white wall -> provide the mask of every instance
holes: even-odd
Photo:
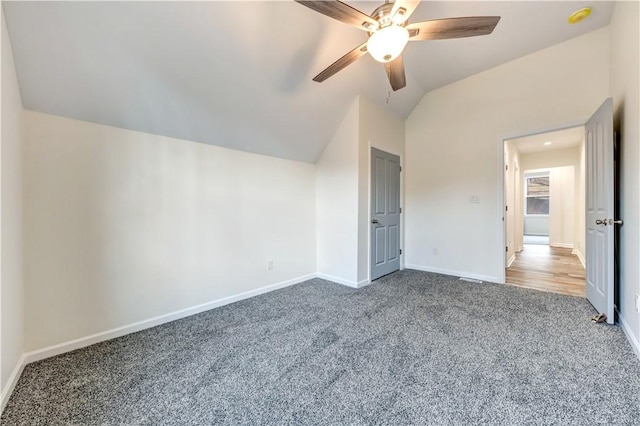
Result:
[[[357,286],[358,220],[358,141],[360,101],[356,98],[316,165],[317,181],[316,185],[317,199],[317,258],[318,271],[323,277],[351,286]]]
[[[25,110],[24,182],[26,350],[31,351],[231,296],[314,274],[316,270],[315,235],[315,171],[313,165],[236,151],[213,146],[88,123]],[[273,259],[274,269],[267,271],[267,259]]]
[[[575,242],[573,252],[575,254],[579,257],[584,267],[585,265],[585,256],[586,226],[585,222],[586,210],[586,190],[585,167],[585,157],[586,153],[585,148],[585,140],[583,138],[579,146],[579,160],[576,174],[577,178],[576,187],[576,213],[577,219],[575,225]]]
[[[502,143],[498,152],[497,141],[546,129],[563,127],[570,123],[586,121],[609,94],[609,28],[603,28],[427,93],[406,121],[406,174],[405,178],[406,220],[406,266],[497,281],[501,280],[504,251],[500,229],[502,206],[498,192],[499,166],[502,162]],[[470,203],[470,195],[477,195],[480,203]]]
[[[610,83],[614,104],[615,128],[620,137],[620,166],[621,206],[620,217],[625,221],[620,230],[620,270],[619,309],[624,328],[635,341],[635,347],[640,357],[640,315],[635,311],[634,304],[635,295],[640,293],[640,228],[638,222],[640,215],[640,109],[639,105],[640,89],[639,40],[640,30],[639,25],[640,15],[638,2],[616,2],[610,24],[611,30]]]
[[[323,277],[349,286],[358,287],[368,284],[370,275],[369,264],[370,245],[369,241],[370,219],[370,149],[374,147],[402,157],[404,153],[404,124],[402,120],[363,96],[359,96],[355,99],[348,112],[317,163],[317,230],[318,273]]]
[[[524,231],[523,229],[525,235],[544,236],[549,236],[550,223],[549,215],[534,215],[532,216],[524,216]]]
[[[550,169],[550,195],[549,218],[549,245],[558,247],[573,248],[574,244],[575,224],[577,220],[575,204],[575,166],[564,166],[562,167],[555,167]]]
[[[2,26],[1,107],[0,189],[0,240],[0,365],[0,380],[1,400],[4,405],[10,391],[12,373],[16,372],[23,352],[23,335],[22,218],[22,144],[21,127],[22,105],[15,70],[12,51],[3,14],[1,15]]]
[[[360,96],[359,147],[358,181],[359,185],[358,208],[358,280],[360,284],[369,282],[370,274],[370,239],[371,173],[371,148],[373,147],[400,157],[400,164],[402,165],[404,153],[404,121],[371,101],[364,96]],[[401,173],[401,196],[400,205],[403,206],[402,190],[403,186],[403,173]],[[401,231],[400,249],[403,249],[403,236]]]

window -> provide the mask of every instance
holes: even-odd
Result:
[[[543,176],[532,176],[526,177],[526,215],[549,215],[549,175]]]

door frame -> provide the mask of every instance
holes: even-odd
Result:
[[[372,148],[394,155],[399,157],[401,170],[400,175],[400,206],[404,210],[404,153],[397,151],[392,147],[373,144],[369,140],[367,148],[367,220],[366,222],[368,231],[367,232],[367,277],[365,285],[371,283],[371,258],[370,254],[372,237],[371,234],[371,216],[372,186],[372,170],[371,166],[372,152]],[[399,270],[405,270],[405,253],[404,244],[405,240],[404,229],[405,212],[402,210],[400,217],[400,228],[399,232],[400,236],[399,246],[401,250]]]
[[[505,198],[504,147],[507,140],[525,137],[583,126],[586,124],[586,120],[581,120],[542,128],[519,132],[504,134],[498,137],[497,144],[497,209],[498,213],[497,218],[497,223],[498,235],[496,243],[496,247],[499,251],[501,261],[499,265],[500,269],[497,276],[499,284],[506,284],[506,259],[505,252],[506,230],[506,221],[504,215]]]

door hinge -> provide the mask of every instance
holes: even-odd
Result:
[[[505,247],[506,250],[504,251],[508,252],[508,246]]]
[[[402,209],[400,206],[399,211],[399,213],[402,213]]]
[[[402,249],[399,249],[399,254],[402,254]]]
[[[399,166],[399,171],[402,172],[402,166]]]
[[[505,206],[505,211],[508,211],[508,206]]]
[[[508,171],[508,166],[509,168],[508,164],[505,164],[505,170]]]

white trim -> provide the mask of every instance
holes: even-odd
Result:
[[[573,246],[575,246],[571,243],[550,243],[549,246],[559,248],[568,248],[573,249]]]
[[[493,283],[497,283],[498,277],[472,273],[451,270],[427,266],[411,264],[404,265],[408,269],[412,269],[426,272],[430,272],[442,274],[462,278],[467,278],[479,280]]]
[[[532,169],[523,171],[524,176],[525,180],[532,178],[541,177],[550,177],[550,168],[543,168],[541,169]],[[525,186],[526,188],[526,184],[525,182]],[[526,195],[526,190],[525,193]]]
[[[511,267],[512,263],[515,261],[516,257],[515,252],[510,258],[507,263],[507,268]]]
[[[509,138],[503,137],[498,137],[497,162],[498,171],[497,174],[497,219],[498,223],[497,228],[499,231],[497,237],[497,245],[499,248],[500,257],[499,266],[499,275],[494,282],[505,284],[506,280],[506,273],[507,263],[505,253],[505,248],[507,245],[506,237],[507,239],[506,224],[506,216],[505,207],[506,203],[505,196],[505,141]]]
[[[68,352],[94,344],[119,337],[187,317],[235,302],[259,295],[296,284],[316,277],[316,274],[309,274],[303,276],[234,295],[184,309],[131,324],[58,344],[34,351],[26,353],[24,356],[26,364]]]
[[[358,282],[348,280],[330,275],[322,273],[317,273],[315,277],[319,278],[333,282],[339,284],[354,288],[358,288],[359,284]],[[367,280],[364,281],[368,281],[368,278]]]
[[[586,270],[586,262],[583,255],[581,251],[577,249],[573,249],[572,252],[572,254],[576,255],[579,259],[584,269],[585,268]]]
[[[18,364],[10,377],[8,384],[2,392],[2,412],[25,366],[30,363],[38,361],[119,337],[194,315],[219,307],[303,282],[315,278],[320,278],[355,288],[361,288],[371,283],[368,278],[357,283],[321,273],[313,273],[259,288],[202,304],[124,326],[61,343],[23,354]]]
[[[617,308],[616,311],[620,325],[626,336],[633,350],[638,358],[640,359],[640,342],[633,333],[630,327],[624,319]]]
[[[471,278],[468,278],[460,277],[459,280],[462,281],[474,283],[478,284],[482,284],[483,282],[483,281]]]
[[[0,399],[0,414],[3,412],[16,385],[23,371],[26,364],[27,364],[25,355],[22,355],[9,378],[9,379],[4,389],[2,389]]]
[[[362,280],[357,283],[357,288],[361,288],[371,284],[371,281],[368,279],[364,279],[366,280]]]
[[[45,359],[98,343],[184,318],[222,306],[296,284],[315,278],[322,274],[313,273],[302,276],[227,297],[191,307],[131,324],[58,344],[23,354],[9,379],[7,386],[2,390],[1,399],[0,414],[4,409],[24,368],[27,364]]]

